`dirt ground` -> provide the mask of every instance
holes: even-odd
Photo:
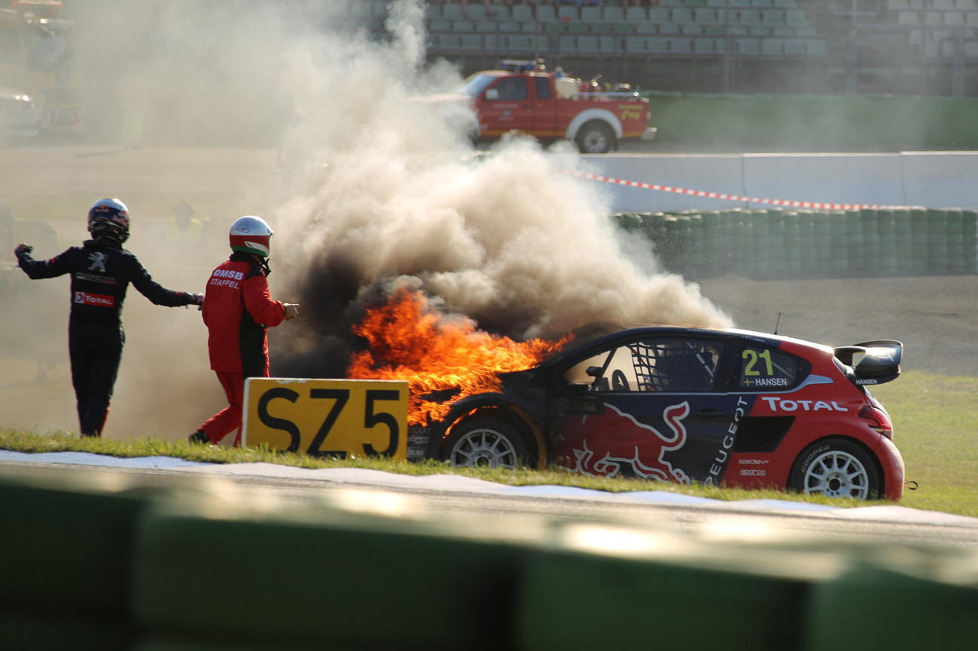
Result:
[[[273,210],[283,180],[274,150],[206,150],[154,149],[127,151],[111,147],[0,148],[0,203],[8,203],[19,220],[50,219],[62,245],[73,244],[85,236],[84,218],[89,204],[102,196],[118,196],[141,209],[134,226],[168,218],[167,208],[185,196],[204,208],[210,219]],[[731,276],[697,281],[703,294],[731,316],[738,327],[787,335],[833,345],[845,345],[875,339],[898,339],[905,343],[904,369],[978,377],[978,275],[796,280],[754,280]],[[223,397],[206,363],[206,338],[197,313],[179,308],[162,319],[160,309],[135,296],[125,304],[129,338],[106,436],[120,436],[127,431],[161,433],[168,438],[184,436],[223,404]],[[66,357],[66,283],[47,281],[49,288],[5,289],[0,322],[0,426],[72,429],[76,428]],[[175,289],[193,289],[182,285],[189,276],[153,243],[144,239],[132,247],[159,281]],[[201,269],[208,270],[225,255],[219,248],[202,256]],[[0,263],[9,267],[13,260],[11,243],[3,240]],[[47,368],[36,365],[37,350],[50,362]]]

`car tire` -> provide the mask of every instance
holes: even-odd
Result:
[[[599,121],[591,121],[582,126],[575,137],[575,141],[580,152],[584,154],[596,154],[607,153],[615,148],[615,134],[609,125]]]
[[[443,446],[442,458],[457,467],[490,467],[515,468],[527,463],[528,453],[526,444],[516,429],[504,421],[493,418],[476,418],[457,424],[449,438]]]
[[[802,493],[842,498],[851,498],[865,500],[879,499],[882,493],[879,469],[872,456],[861,446],[854,442],[839,438],[820,440],[806,448],[798,458],[789,478],[788,488]]]

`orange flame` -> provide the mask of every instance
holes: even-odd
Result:
[[[453,399],[479,393],[501,390],[501,382],[496,373],[528,369],[570,341],[570,335],[555,342],[536,339],[520,342],[478,330],[473,321],[466,319],[451,319],[431,307],[422,292],[403,287],[396,289],[386,305],[368,311],[360,324],[354,326],[353,333],[367,339],[368,350],[352,355],[346,376],[352,379],[406,380],[409,384],[409,424],[419,425],[447,416],[449,405],[423,399],[424,394],[444,390],[458,390]]]

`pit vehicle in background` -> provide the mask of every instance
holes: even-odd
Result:
[[[834,497],[900,500],[904,485],[904,463],[893,441],[891,418],[866,387],[898,378],[903,344],[888,339],[834,349],[806,341],[749,331],[643,326],[589,337],[578,334],[574,343],[529,370],[500,374],[501,390],[455,399],[447,415],[426,427],[411,427],[408,458],[442,458],[457,466],[554,466],[589,475],[638,477],[687,484],[693,482],[739,488],[788,490]]]
[[[517,61],[505,60],[498,63],[496,69],[477,72],[467,78],[460,91],[470,99],[477,118],[479,140],[493,140],[513,131],[531,135],[544,142],[566,139],[574,142],[582,153],[606,153],[617,149],[619,140],[635,138],[651,140],[657,131],[650,126],[650,101],[634,90],[624,87],[604,93],[595,79],[587,82],[550,71],[539,61]]]
[[[38,134],[41,121],[41,115],[32,98],[26,93],[0,87],[0,146],[7,144],[15,144],[20,141],[32,138]]]
[[[0,86],[10,87],[32,99],[40,116],[39,128],[41,132],[55,131],[76,132],[84,129],[85,120],[82,102],[82,76],[73,49],[74,21],[64,15],[63,1],[58,0],[15,0],[0,10]]]

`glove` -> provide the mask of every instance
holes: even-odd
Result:
[[[188,293],[184,292],[185,296],[192,301],[185,307],[189,307],[191,305],[197,306],[199,312],[201,311],[204,300],[204,295],[199,293]]]
[[[284,320],[290,320],[297,317],[299,314],[299,304],[284,303],[285,311]]]
[[[24,254],[29,254],[33,251],[33,247],[27,244],[21,243],[15,248],[14,252],[16,257],[20,258]]]

